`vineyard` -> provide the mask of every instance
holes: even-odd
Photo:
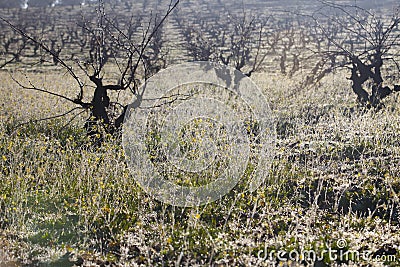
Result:
[[[237,3],[233,1],[88,1],[72,5],[60,4],[27,8],[5,7],[0,10],[0,95],[1,99],[0,120],[0,266],[313,266],[398,266],[400,259],[400,123],[399,90],[400,13],[395,1],[376,6],[366,1],[254,1]],[[266,179],[256,191],[249,192],[243,179],[227,194],[214,202],[194,207],[178,207],[158,201],[141,188],[127,165],[121,134],[123,119],[131,103],[140,97],[141,85],[166,68],[191,61],[208,61],[228,66],[251,78],[269,102],[276,132],[272,162]],[[146,145],[157,155],[158,134],[150,133]],[[199,127],[210,129],[213,122],[196,120],[183,131]],[[245,179],[259,159],[254,155],[245,169]],[[152,162],[159,167],[166,163],[165,156],[154,155]],[[222,160],[207,175],[220,172],[226,162]],[[218,99],[234,97],[220,93]],[[184,143],[190,147],[194,135]],[[250,125],[249,135],[257,127]]]

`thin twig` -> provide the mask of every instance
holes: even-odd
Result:
[[[12,132],[10,136],[14,136],[16,134],[17,130],[17,128],[19,128],[25,125],[33,123],[36,123],[48,120],[59,118],[67,115],[78,109],[82,109],[82,107],[76,107],[64,113],[52,116],[29,121],[17,124],[15,127],[16,129]]]

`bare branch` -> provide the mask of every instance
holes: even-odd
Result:
[[[23,85],[23,84],[16,79],[11,75],[12,80],[16,83],[22,88],[28,90],[32,90],[41,92],[54,96],[59,97],[75,104],[78,104],[82,106],[82,108],[88,108],[92,105],[91,104],[82,102],[81,99],[73,99],[60,94],[49,91],[45,89],[36,87],[30,80],[26,77],[27,78],[30,85],[30,86]]]
[[[0,19],[10,26],[14,31],[18,33],[22,36],[37,44],[44,50],[58,60],[60,63],[68,72],[74,79],[76,81],[82,92],[83,90],[84,85],[83,84],[78,77],[74,72],[72,68],[65,63],[56,53],[49,48],[43,43],[37,40],[33,37],[28,34],[28,33],[21,29],[16,26],[9,21],[2,17],[0,17]],[[78,99],[82,100],[82,96]]]
[[[14,125],[15,129],[11,134],[11,136],[15,135],[17,131],[17,129],[25,125],[29,124],[36,123],[48,120],[50,120],[63,117],[75,111],[75,110],[82,109],[81,107],[76,107],[64,113],[56,115],[38,119],[32,120],[26,122],[20,123],[15,126]],[[80,114],[86,110],[84,110],[82,111],[73,117],[73,119],[75,118]],[[64,125],[63,127],[65,127]]]

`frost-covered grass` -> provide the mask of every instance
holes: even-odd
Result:
[[[330,265],[379,266],[385,265],[398,266],[400,257],[400,207],[399,202],[400,180],[400,112],[398,96],[393,95],[386,102],[386,107],[379,112],[365,111],[357,107],[343,72],[329,76],[313,88],[305,90],[297,90],[295,80],[279,75],[260,73],[253,77],[268,98],[275,116],[278,137],[276,151],[268,181],[254,193],[242,193],[240,185],[219,201],[197,208],[179,208],[160,203],[149,196],[137,185],[124,162],[124,154],[119,141],[110,137],[101,148],[91,148],[82,128],[83,115],[74,123],[65,125],[66,118],[17,126],[21,122],[65,111],[68,104],[56,99],[17,88],[6,72],[1,72],[0,171],[0,262],[5,259],[23,264],[39,264],[96,266],[108,263],[119,266],[147,265],[152,266],[187,265],[244,266],[280,264],[284,266],[308,265],[305,260],[294,262],[280,260],[276,257],[263,259],[265,248],[286,251],[315,250],[318,254],[330,248],[342,251],[371,251],[371,260],[360,259],[353,264],[350,260],[334,261],[325,255],[318,266]],[[32,81],[43,80],[44,85],[66,93],[73,82],[65,78],[59,80],[59,73],[38,74],[30,73]],[[397,262],[371,261],[384,254],[395,254]],[[347,241],[344,248],[338,249],[338,240]]]

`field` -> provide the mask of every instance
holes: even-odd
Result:
[[[279,57],[270,56],[265,63],[266,67],[250,76],[268,99],[274,118],[277,136],[273,161],[266,182],[252,194],[242,189],[244,182],[237,185],[229,194],[214,202],[199,207],[175,207],[155,200],[138,185],[125,162],[125,154],[118,137],[109,136],[101,146],[93,147],[83,127],[89,112],[80,113],[70,124],[71,115],[44,121],[38,119],[66,112],[73,106],[70,102],[33,90],[24,90],[13,81],[30,81],[58,93],[73,97],[77,83],[64,70],[47,63],[41,66],[22,67],[22,63],[16,63],[0,71],[0,89],[0,266],[251,266],[400,266],[400,101],[398,93],[385,98],[383,108],[378,110],[361,107],[353,93],[346,69],[337,69],[310,86],[304,87],[299,86],[310,69],[305,66],[291,75],[282,72]],[[185,61],[185,53],[176,48],[170,51],[173,63]],[[169,25],[168,31],[175,32],[177,25]],[[173,44],[179,44],[178,35],[174,37]],[[122,98],[129,103],[130,95]],[[394,80],[399,83],[398,75]]]

